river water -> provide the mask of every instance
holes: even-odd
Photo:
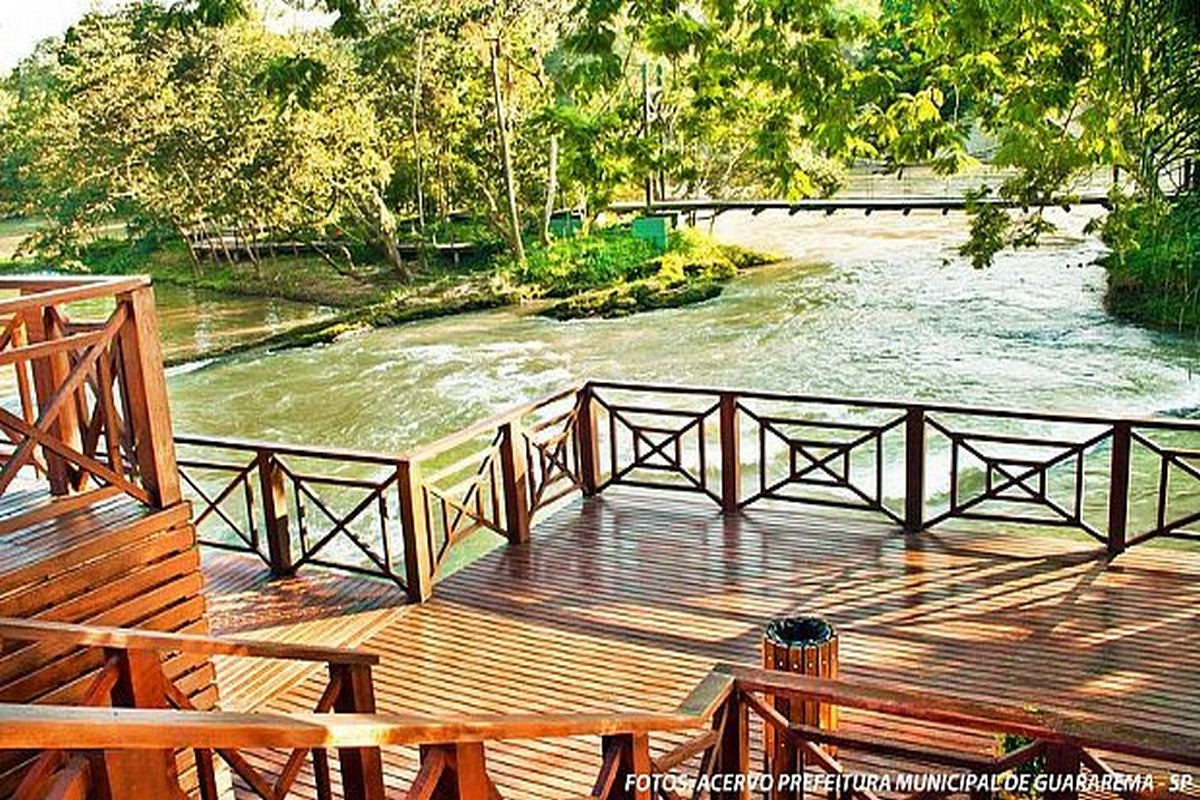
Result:
[[[486,415],[586,377],[766,388],[781,391],[1104,413],[1185,414],[1200,405],[1200,384],[1193,375],[1199,351],[1191,338],[1145,330],[1110,318],[1102,308],[1104,273],[1091,263],[1103,251],[1099,241],[1081,232],[1091,212],[1052,213],[1062,232],[1033,249],[1002,253],[992,268],[976,272],[954,250],[966,238],[966,217],[955,213],[788,215],[776,212],[724,215],[715,222],[716,236],[780,254],[787,260],[736,279],[720,297],[700,305],[613,320],[551,321],[519,309],[479,313],[373,331],[321,347],[270,354],[255,353],[173,370],[169,381],[177,430],[391,451],[431,440]]]

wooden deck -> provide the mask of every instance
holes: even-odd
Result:
[[[762,626],[771,615],[819,612],[840,628],[842,676],[971,698],[1067,709],[1196,735],[1200,727],[1200,552],[1143,547],[1107,562],[1093,542],[1028,533],[971,533],[939,529],[908,538],[888,525],[814,513],[806,509],[762,506],[729,520],[700,500],[616,488],[545,518],[528,545],[502,547],[440,584],[434,599],[422,606],[401,606],[402,595],[381,582],[311,573],[290,581],[266,582],[265,568],[239,555],[208,558],[210,606],[216,631],[363,647],[384,657],[375,677],[380,711],[414,713],[669,710],[716,661],[757,664]],[[596,741],[511,743],[488,748],[492,773],[505,797],[564,797],[586,795],[600,759]],[[305,680],[285,691],[262,690],[264,676],[222,675],[224,699],[254,688],[256,701],[274,709],[312,710],[322,682]],[[388,786],[399,796],[415,774],[414,752],[388,751]],[[875,727],[884,722],[861,715],[843,720],[845,725]],[[915,735],[939,736],[932,728]]]

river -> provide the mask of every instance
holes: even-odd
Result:
[[[1191,338],[1153,332],[1110,318],[1102,308],[1104,272],[1092,263],[1103,247],[1082,231],[1091,211],[1052,212],[1062,231],[1036,248],[1002,253],[992,268],[976,272],[954,250],[966,237],[966,218],[954,213],[796,215],[725,214],[715,223],[717,237],[780,253],[788,260],[738,278],[721,297],[696,306],[617,319],[556,322],[514,309],[472,314],[368,332],[326,346],[268,354],[249,354],[171,370],[170,386],[176,429],[293,442],[395,451],[425,442],[489,414],[585,377],[714,384],[861,397],[909,399],[1104,413],[1177,414],[1200,406],[1196,343]]]

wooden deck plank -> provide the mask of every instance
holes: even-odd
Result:
[[[1091,541],[1023,532],[935,530],[907,537],[890,526],[791,507],[758,507],[725,519],[712,506],[689,498],[634,490],[612,490],[540,521],[528,545],[502,547],[441,583],[429,604],[379,611],[378,581],[306,577],[327,582],[321,593],[292,593],[260,605],[263,569],[235,556],[208,560],[216,630],[303,640],[332,636],[322,644],[363,645],[383,657],[375,677],[380,710],[418,713],[667,710],[680,701],[716,661],[758,663],[761,629],[770,616],[800,612],[822,614],[840,629],[842,677],[955,695],[1087,712],[1178,732],[1200,732],[1200,552],[1140,546],[1109,563]],[[586,793],[600,764],[597,741],[496,743],[487,751],[492,774],[505,797],[560,797]],[[987,752],[993,741],[861,714],[845,717],[846,728],[885,732],[902,730],[918,741],[957,741]],[[321,692],[321,678],[311,677],[281,694],[259,693],[264,705],[277,709],[310,710]],[[413,752],[387,751],[388,788],[399,797],[416,772]],[[322,626],[320,619],[353,619],[354,613],[376,614],[369,624]],[[862,756],[854,765],[879,768],[886,761]],[[283,755],[258,754],[259,761],[281,767]],[[221,687],[225,698],[238,691],[237,685]]]

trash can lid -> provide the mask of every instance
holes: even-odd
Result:
[[[766,628],[765,635],[772,642],[786,647],[816,645],[826,643],[836,637],[836,631],[832,625],[820,617],[783,617],[770,620]]]

